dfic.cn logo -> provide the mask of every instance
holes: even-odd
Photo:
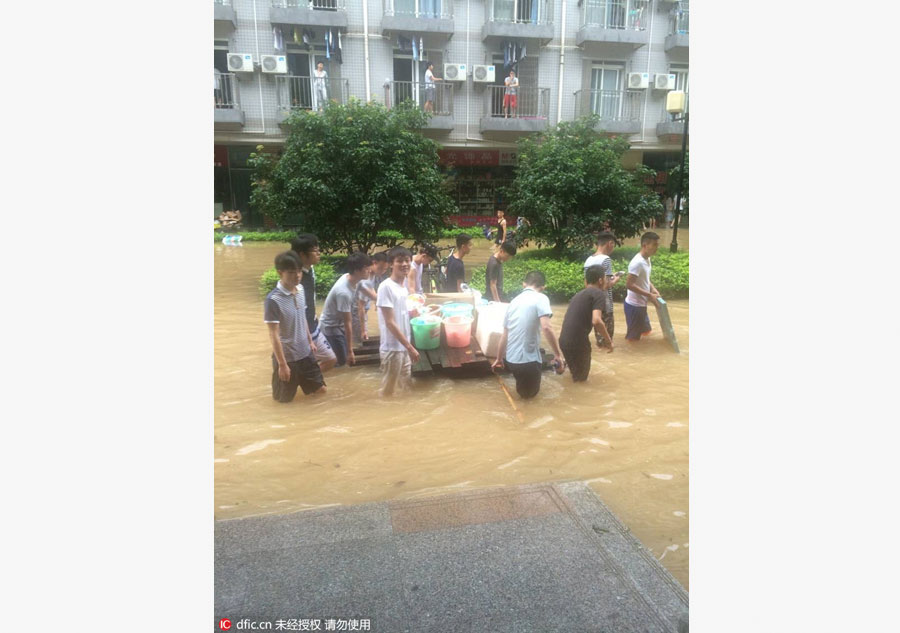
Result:
[[[232,624],[229,618],[224,618],[219,621],[219,626],[222,631],[227,631],[231,628]]]

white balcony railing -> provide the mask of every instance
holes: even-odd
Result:
[[[527,24],[552,24],[552,0],[488,0],[487,13],[489,21]]]
[[[240,109],[240,105],[238,88],[238,84],[233,73],[214,73],[215,85],[214,94],[215,108],[220,109]]]
[[[384,15],[389,16],[398,16],[437,19],[452,19],[452,0],[383,0],[384,11]]]
[[[669,34],[689,34],[689,2],[686,0],[682,0],[675,3],[670,14],[670,25]]]
[[[434,115],[444,116],[453,115],[453,83],[435,82],[432,93],[423,82],[401,81],[390,81],[390,98],[389,107],[411,99],[420,109],[432,111]],[[428,102],[432,102],[427,108]]]
[[[335,78],[321,78],[302,76],[278,75],[276,81],[277,103],[279,110],[323,110],[328,103],[346,104],[349,96],[349,83],[347,79]]]
[[[346,0],[272,0],[272,6],[280,8],[304,8],[320,10],[346,10]]]
[[[597,26],[602,28],[624,30],[644,30],[649,26],[650,16],[649,0],[584,0],[582,4],[582,26]]]
[[[513,107],[511,98],[504,104],[505,86],[493,85],[487,86],[486,97],[486,111],[485,116],[496,117],[539,119],[549,119],[549,89],[530,86],[523,86],[520,83],[515,96],[516,107]]]
[[[599,114],[601,121],[642,121],[645,95],[645,90],[580,90],[575,92],[575,118],[588,114]]]

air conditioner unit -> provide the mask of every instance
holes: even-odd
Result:
[[[480,82],[493,83],[495,80],[495,65],[474,65],[473,70],[473,82]]]
[[[228,70],[230,72],[253,72],[254,69],[252,55],[248,54],[233,53],[229,53],[227,58]]]
[[[282,55],[261,55],[261,69],[263,73],[287,73],[287,67],[286,56]]]
[[[466,81],[466,71],[467,69],[465,64],[458,64],[446,63],[444,66],[444,75],[443,79],[446,81]]]
[[[656,73],[654,83],[654,88],[658,90],[672,90],[675,88],[676,78],[676,74],[666,74]]]
[[[649,73],[631,72],[628,75],[627,89],[646,89],[649,85]]]

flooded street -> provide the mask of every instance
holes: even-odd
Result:
[[[441,378],[416,379],[410,393],[386,401],[376,397],[380,375],[377,366],[337,369],[325,374],[329,392],[320,398],[299,396],[290,404],[275,403],[271,395],[271,351],[256,283],[286,243],[249,243],[236,248],[215,243],[215,254],[215,437],[215,517],[219,519],[288,512],[331,505],[414,498],[467,489],[572,479],[586,481],[612,510],[687,589],[688,585],[688,402],[688,301],[670,301],[670,312],[682,354],[675,354],[661,336],[654,309],[649,311],[654,334],[637,345],[626,344],[622,303],[616,303],[615,351],[610,355],[595,348],[589,382],[575,385],[568,372],[561,377],[545,371],[539,396],[531,401],[516,400],[526,420],[520,423],[495,378],[456,380]],[[488,242],[478,237],[476,249],[466,259],[467,277],[488,259]],[[566,305],[554,305],[553,323],[558,335]],[[660,229],[661,250],[668,248],[671,233]],[[370,311],[369,332],[377,335],[377,319]],[[688,233],[679,231],[679,244],[686,248]],[[512,376],[504,378],[514,394]]]

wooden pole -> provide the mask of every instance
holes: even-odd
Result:
[[[516,405],[508,389],[505,384],[500,375],[495,373],[499,383],[509,402],[516,414],[520,422],[524,424],[524,417],[523,415]]]

